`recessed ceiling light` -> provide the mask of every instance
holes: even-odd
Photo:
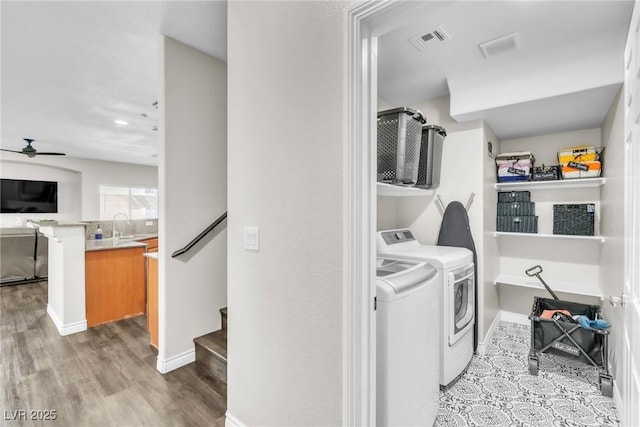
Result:
[[[120,125],[128,125],[128,122],[123,120],[117,119],[119,120],[114,120],[114,123]]]

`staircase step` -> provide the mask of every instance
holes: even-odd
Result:
[[[227,324],[228,326],[227,319],[227,307],[224,307],[219,310],[221,315],[222,326],[222,330],[225,337],[226,339],[227,335]]]
[[[200,375],[218,392],[226,398],[227,364],[227,342],[225,333],[221,330],[213,332],[194,339],[196,355],[196,368]]]

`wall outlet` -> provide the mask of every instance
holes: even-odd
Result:
[[[255,250],[255,251],[259,250],[259,227],[244,227],[244,248],[247,250]]]
[[[153,226],[153,221],[145,221],[145,226]]]

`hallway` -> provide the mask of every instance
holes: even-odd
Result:
[[[61,337],[46,313],[47,293],[47,282],[0,287],[0,352],[2,356],[0,368],[0,405],[3,409],[1,425],[13,426],[40,425],[42,421],[31,421],[31,411],[56,411],[48,413],[61,425],[94,426],[224,426],[225,400],[196,375],[194,363],[164,375],[155,370],[156,352],[149,344],[145,315],[97,326],[81,333]],[[19,420],[22,416],[21,410],[25,410],[27,421]]]

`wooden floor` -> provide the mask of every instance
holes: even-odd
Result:
[[[194,363],[164,375],[156,371],[156,352],[149,344],[149,336],[146,331],[146,318],[142,316],[101,325],[80,333],[61,337],[46,312],[47,294],[46,282],[0,287],[0,426],[14,426],[50,424],[42,421],[31,421],[31,417],[45,416],[55,410],[56,426],[224,426],[225,400],[197,376]],[[13,420],[25,416],[27,420]]]

